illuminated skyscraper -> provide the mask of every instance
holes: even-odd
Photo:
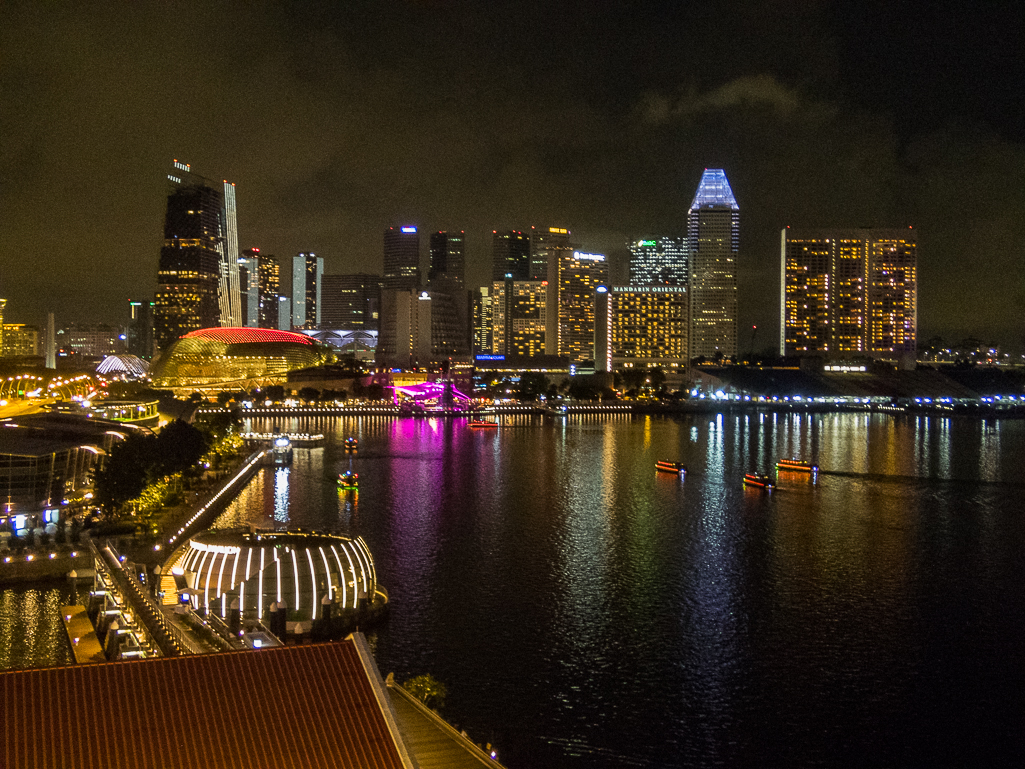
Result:
[[[241,303],[241,317],[245,327],[259,327],[259,249],[251,249],[242,251],[238,261]]]
[[[323,268],[323,258],[313,253],[300,253],[292,259],[292,328],[314,329],[320,326],[321,306],[321,295]]]
[[[475,291],[473,296],[472,341],[472,350],[474,354],[488,354],[492,352],[493,342],[493,302],[492,287],[484,286]]]
[[[630,265],[630,284],[634,286],[657,285],[687,286],[687,244],[685,239],[679,238],[660,237],[635,240],[628,243],[631,254]]]
[[[571,233],[568,229],[559,227],[532,227],[530,235],[530,267],[529,280],[546,280],[549,276],[549,264],[559,255],[572,251],[573,247],[570,242]]]
[[[689,360],[688,341],[688,300],[686,286],[628,286],[614,287],[599,285],[595,292],[595,365],[597,371],[611,371],[623,368],[648,368],[657,367],[668,370],[685,368]]]
[[[557,248],[550,254],[548,264],[548,284],[546,308],[545,354],[569,357],[573,361],[582,361],[593,358],[594,326],[594,292],[597,285],[608,283],[608,266],[604,255],[573,251]]]
[[[737,284],[736,261],[739,243],[739,207],[722,169],[705,169],[688,214],[689,282],[691,310],[690,355],[710,358],[735,356],[737,352]]]
[[[492,288],[492,311],[493,323],[491,352],[508,356],[536,356],[545,354],[546,315],[547,305],[547,281],[514,280],[510,275],[503,280],[494,282]]]
[[[259,253],[259,249],[249,249],[257,254],[258,264],[258,327],[273,329],[279,328],[280,282],[280,266],[275,256],[268,254]]]
[[[175,160],[168,180],[170,188],[167,200],[163,245],[158,266],[158,285],[155,298],[154,321],[157,346],[162,350],[180,336],[193,330],[215,326],[237,326],[242,322],[240,295],[234,185],[227,182],[218,185],[191,172],[189,165]]]
[[[383,284],[384,290],[408,290],[420,287],[420,245],[418,229],[414,226],[403,226],[398,228],[391,227],[384,232],[384,271]]]
[[[492,281],[504,280],[507,275],[512,275],[515,280],[526,280],[530,278],[531,262],[531,240],[530,235],[519,231],[493,231],[492,248]]]
[[[917,245],[914,229],[858,229],[792,230],[788,228],[781,232],[781,353],[785,355],[819,354],[834,357],[862,354],[893,360],[907,360],[915,353],[917,333]]]
[[[4,353],[4,308],[8,300],[0,298],[0,357],[3,357]]]

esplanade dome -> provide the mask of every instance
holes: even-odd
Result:
[[[379,590],[373,558],[363,539],[320,533],[228,529],[207,531],[191,538],[171,569],[177,581],[184,581],[190,590],[194,605],[225,617],[234,600],[243,617],[264,619],[275,603],[297,611],[309,619],[316,620],[326,604],[333,604],[343,610],[361,610],[383,597],[383,589]]]
[[[271,329],[253,328],[208,328],[189,333],[177,340],[153,363],[150,373],[154,386],[173,388],[200,388],[207,386],[237,385],[244,388],[284,382],[288,371],[321,365],[332,361],[334,357],[331,348],[301,334]]]

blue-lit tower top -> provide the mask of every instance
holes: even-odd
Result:
[[[740,210],[723,169],[705,169],[690,209],[707,208],[728,208],[732,210]]]

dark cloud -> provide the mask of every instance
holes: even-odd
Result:
[[[586,247],[621,255],[626,237],[649,232],[679,233],[703,167],[725,167],[742,208],[741,323],[758,323],[767,341],[777,320],[779,230],[784,226],[915,225],[921,242],[920,326],[1018,343],[1025,290],[1018,276],[1025,211],[1022,145],[998,118],[967,123],[958,100],[917,120],[893,107],[907,76],[927,90],[946,77],[943,64],[881,77],[876,101],[859,72],[850,73],[849,37],[867,20],[861,14],[842,24],[837,3],[553,3],[367,2],[310,4],[53,6],[4,4],[0,35],[5,64],[0,75],[0,212],[0,295],[9,298],[8,315],[38,321],[48,308],[67,320],[119,319],[128,298],[153,292],[163,213],[163,176],[171,157],[183,157],[200,173],[237,182],[240,240],[285,257],[304,249],[324,253],[329,271],[380,270],[382,228],[399,221],[468,231],[471,280],[485,280],[489,230],[551,223],[569,226]],[[1011,99],[994,86],[994,99]]]

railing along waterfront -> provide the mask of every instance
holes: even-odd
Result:
[[[168,624],[157,605],[152,601],[136,578],[125,571],[122,561],[109,543],[101,548],[90,542],[96,557],[96,563],[102,568],[133,610],[149,640],[165,656],[179,656],[187,651],[191,645],[186,642],[179,631]]]

